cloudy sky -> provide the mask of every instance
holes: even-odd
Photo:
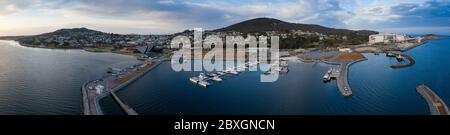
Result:
[[[196,27],[207,29],[213,29],[223,27],[241,21],[258,17],[270,17],[290,22],[316,24],[337,28],[345,28],[357,30],[366,29],[388,32],[405,33],[415,33],[419,34],[428,33],[445,34],[450,35],[450,0],[348,0],[229,0],[225,1],[211,0],[0,0],[0,36],[11,35],[27,35],[53,31],[61,28],[82,27],[109,32],[125,34],[129,33],[146,34],[165,34],[177,32]]]

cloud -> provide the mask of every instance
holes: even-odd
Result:
[[[45,20],[52,20],[52,25],[62,27],[75,26],[94,27],[106,31],[121,33],[172,33],[196,27],[207,29],[214,29],[222,27],[248,19],[259,17],[269,17],[291,22],[317,24],[331,27],[357,29],[377,29],[401,27],[418,27],[422,28],[429,27],[449,27],[450,0],[430,0],[426,1],[416,0],[394,1],[379,0],[375,1],[363,0],[238,0],[219,1],[199,0],[80,0],[24,0],[20,1],[6,0],[0,0],[0,17],[9,16],[8,20],[0,20],[0,24],[12,24],[28,18],[42,18],[31,21],[42,22],[37,24],[46,24]],[[13,20],[11,16],[19,18]]]
[[[0,15],[5,15],[15,13],[21,11],[26,8],[26,7],[32,3],[33,2],[28,0],[20,1],[16,1],[0,0]]]

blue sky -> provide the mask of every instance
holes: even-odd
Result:
[[[168,34],[198,27],[205,29],[217,29],[241,21],[258,17],[269,17],[291,22],[300,23],[317,24],[329,27],[359,30],[366,29],[386,32],[423,34],[427,33],[444,34],[450,35],[450,0],[403,0],[399,1],[387,0],[230,0],[226,1],[212,0],[0,0],[0,36],[11,35],[27,35],[53,31],[60,28],[83,27],[109,32],[119,33],[156,34]]]

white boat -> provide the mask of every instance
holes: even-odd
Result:
[[[212,78],[212,80],[217,82],[221,82],[222,80],[220,77],[216,76]]]
[[[323,80],[326,81],[330,81],[331,80],[331,76],[333,68],[329,69],[327,73],[325,73],[324,77],[323,75]]]
[[[323,76],[323,80],[326,81],[330,80],[329,77],[330,79],[330,75],[329,74],[326,74]]]
[[[198,83],[199,79],[196,77],[191,77],[190,80],[192,83]]]
[[[289,71],[288,67],[282,67],[280,71],[281,73],[285,73],[289,72]]]
[[[280,65],[280,66],[285,67],[289,66],[288,65],[286,61],[282,61]]]
[[[202,81],[207,78],[204,74],[205,73],[200,73],[198,77],[198,80],[201,81]]]
[[[228,72],[231,74],[238,75],[239,74],[236,70],[232,70]]]
[[[210,84],[206,81],[200,81],[198,84],[201,86],[206,87]]]
[[[205,74],[209,77],[213,77],[218,76],[216,75],[218,74],[210,73]]]
[[[272,74],[272,70],[270,68],[269,70],[264,72],[263,74],[267,75]]]
[[[220,71],[218,72],[217,73],[217,74],[222,75],[226,74],[225,73],[221,71]]]

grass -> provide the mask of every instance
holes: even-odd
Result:
[[[110,52],[115,48],[111,47],[84,47],[83,49],[90,52]]]

